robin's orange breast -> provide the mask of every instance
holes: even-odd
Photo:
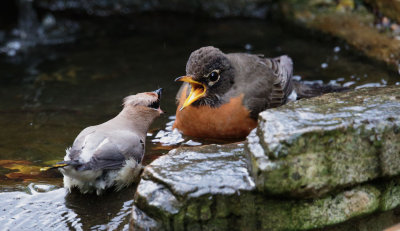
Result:
[[[173,128],[177,128],[186,135],[190,136],[206,138],[243,138],[248,135],[251,130],[256,127],[257,123],[254,119],[250,118],[250,112],[242,103],[243,95],[233,98],[227,103],[215,108],[208,106],[190,106],[186,107],[181,111],[178,110],[182,105],[186,97],[186,91],[182,91],[178,108],[176,112],[176,119]]]

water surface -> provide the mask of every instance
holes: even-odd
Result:
[[[13,57],[0,56],[0,208],[0,223],[3,230],[78,229],[88,230],[126,229],[129,211],[133,198],[134,186],[117,193],[110,192],[100,197],[93,195],[67,194],[62,187],[62,176],[56,171],[40,172],[39,168],[63,159],[66,148],[70,146],[78,133],[85,127],[98,124],[115,116],[121,109],[122,99],[127,95],[145,91],[151,91],[163,86],[165,90],[161,107],[168,112],[152,125],[146,142],[147,150],[144,163],[147,164],[173,147],[151,142],[160,129],[164,129],[175,111],[175,94],[179,86],[172,81],[185,73],[185,65],[190,52],[202,46],[213,45],[227,52],[249,52],[273,57],[286,53],[294,59],[294,74],[305,80],[320,80],[352,86],[396,84],[399,80],[397,74],[388,70],[382,65],[361,57],[341,43],[307,34],[303,31],[281,23],[234,19],[218,21],[210,20],[199,20],[188,16],[176,17],[165,15],[145,15],[134,19],[102,22],[81,22],[81,28],[85,29],[74,43],[52,46],[39,46]],[[206,143],[215,141],[193,140]]]

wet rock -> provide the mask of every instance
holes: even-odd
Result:
[[[161,224],[157,222],[153,219],[148,216],[143,211],[139,209],[134,205],[132,209],[131,221],[130,219],[131,225],[130,223],[131,230],[158,230],[162,229],[161,226]]]
[[[390,231],[385,229],[399,223],[400,223],[400,218],[399,216],[400,212],[400,208],[377,214],[373,214],[359,218],[353,219],[349,221],[336,225],[314,230],[312,231],[383,231],[381,230]],[[397,230],[393,229],[392,231]]]
[[[292,197],[316,197],[336,189],[355,185],[381,177],[390,177],[400,174],[400,88],[395,86],[384,88],[367,88],[340,94],[328,94],[321,97],[293,102],[284,106],[262,112],[259,117],[259,125],[248,137],[247,151],[251,161],[251,174],[254,178],[258,190],[266,194],[281,195]]]
[[[184,227],[184,220],[188,219],[194,221],[191,225],[192,228],[201,227],[200,221],[207,221],[212,219],[214,215],[221,218],[214,225],[218,226],[231,212],[229,207],[230,203],[227,198],[232,198],[239,199],[241,194],[255,189],[253,180],[249,176],[247,168],[246,159],[243,153],[244,144],[223,145],[213,145],[190,148],[178,148],[159,158],[146,167],[143,174],[135,196],[136,204],[138,208],[135,207],[133,220],[140,220],[140,222],[133,222],[135,228],[140,228],[145,223],[150,224],[149,227],[159,227],[151,220],[153,219],[165,226],[180,229]],[[215,213],[211,211],[211,205],[216,209]],[[144,210],[146,215],[142,212],[138,212],[137,208]]]
[[[315,199],[292,199],[276,198],[257,192],[247,169],[247,165],[244,144],[233,144],[224,146],[213,145],[176,149],[161,157],[146,167],[135,196],[135,203],[131,217],[130,230],[303,230],[318,228],[343,222],[352,218],[397,207],[399,203],[398,197],[400,192],[399,179],[373,184],[367,184]]]
[[[169,188],[175,195],[191,197],[196,197],[211,193],[228,194],[232,194],[242,190],[252,190],[254,186],[252,179],[248,176],[247,165],[243,153],[243,144],[231,145],[215,145],[199,147],[195,149],[189,148],[181,148],[170,151],[169,155],[163,156],[151,163],[146,169],[142,177],[144,181],[149,180],[154,180],[160,183],[171,184]]]
[[[158,11],[167,11],[187,13],[201,13],[208,16],[216,17],[239,16],[248,16],[262,18],[264,17],[267,9],[267,0],[253,0],[249,1],[243,0],[204,1],[198,1],[180,0],[176,1],[138,0],[121,0],[113,1],[109,0],[95,1],[71,0],[35,0],[38,6],[53,11],[72,11],[75,13],[104,16],[135,13],[135,12]]]

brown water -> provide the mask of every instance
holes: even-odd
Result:
[[[67,194],[62,187],[62,176],[56,171],[40,172],[39,168],[62,160],[66,149],[83,128],[103,122],[115,116],[120,110],[122,97],[139,92],[154,90],[162,86],[165,90],[161,107],[168,112],[156,121],[149,132],[145,165],[172,148],[151,142],[157,132],[165,127],[175,111],[175,94],[179,86],[173,82],[175,78],[184,74],[186,61],[191,51],[206,45],[213,45],[227,52],[249,52],[271,56],[287,54],[294,59],[295,74],[306,80],[322,80],[326,83],[333,79],[342,84],[354,81],[354,86],[375,83],[392,85],[399,81],[397,73],[389,71],[383,66],[361,57],[341,43],[321,38],[317,39],[310,35],[284,24],[247,20],[200,21],[190,17],[154,16],[150,15],[115,23],[108,22],[101,26],[92,27],[75,43],[62,45],[32,48],[29,52],[13,58],[0,56],[0,209],[0,226],[3,230],[78,229],[88,230],[125,229],[135,190],[134,186],[117,193],[111,192],[99,197],[94,195]]]

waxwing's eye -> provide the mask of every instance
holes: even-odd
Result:
[[[217,81],[219,78],[219,72],[215,70],[211,72],[209,76],[210,81],[213,82]]]

